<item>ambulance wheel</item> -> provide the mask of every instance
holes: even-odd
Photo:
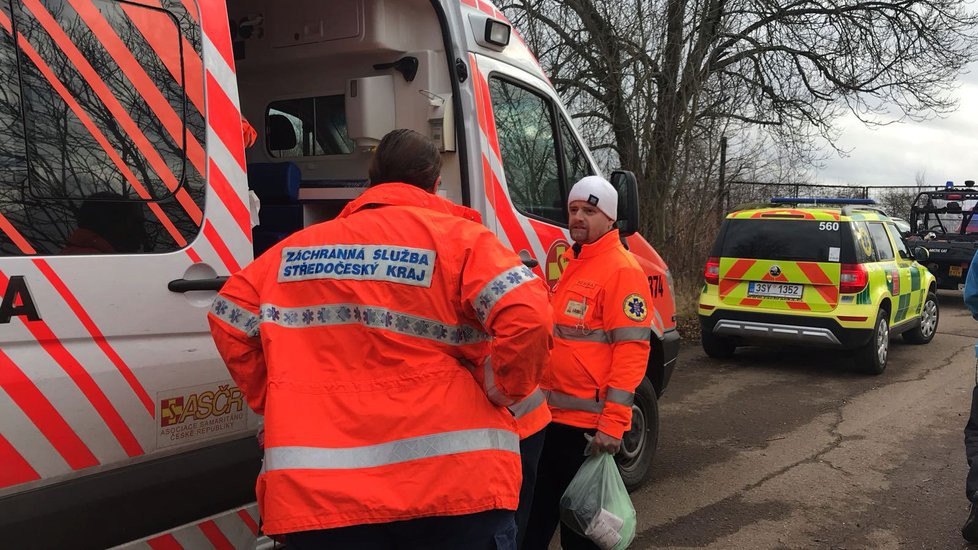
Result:
[[[624,483],[629,492],[633,492],[643,485],[651,472],[651,467],[656,450],[659,427],[659,414],[655,390],[646,376],[635,392],[635,398],[632,409],[632,421],[630,430],[623,435],[621,448],[615,457]]]
[[[703,350],[709,357],[714,358],[723,359],[732,357],[737,347],[730,338],[716,335],[705,328],[701,328],[701,342]]]
[[[929,292],[922,307],[920,322],[917,327],[903,333],[903,340],[912,344],[927,344],[935,337],[939,319],[939,308],[936,296],[933,292]]]
[[[888,322],[889,312],[885,309],[881,308],[878,313],[875,325],[869,342],[859,349],[856,358],[858,368],[867,374],[878,375],[884,373],[887,363],[889,344],[889,326]]]

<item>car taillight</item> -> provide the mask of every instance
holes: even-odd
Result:
[[[839,289],[841,294],[852,294],[861,292],[868,285],[868,274],[864,266],[860,264],[842,264],[841,268]]]
[[[709,257],[704,268],[704,276],[706,283],[715,285],[719,283],[719,269],[720,267],[719,258],[715,257]]]

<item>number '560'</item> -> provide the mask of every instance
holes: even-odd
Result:
[[[818,225],[819,230],[826,231],[839,231],[839,222],[819,222],[819,227]]]

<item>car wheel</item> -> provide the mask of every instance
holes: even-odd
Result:
[[[903,332],[903,339],[907,342],[913,344],[927,344],[934,338],[938,326],[939,318],[939,305],[935,293],[928,292],[922,307],[919,327]]]
[[[628,491],[631,492],[641,487],[649,476],[656,449],[659,427],[659,414],[655,391],[649,379],[645,378],[636,390],[632,411],[632,421],[630,430],[623,435],[621,449],[615,457],[624,483]]]
[[[736,346],[731,338],[716,335],[704,327],[701,327],[701,342],[703,350],[709,357],[716,358],[730,358],[735,352]]]
[[[860,349],[856,356],[857,365],[859,369],[868,374],[878,375],[883,373],[886,367],[889,347],[889,327],[888,320],[889,312],[882,308],[878,313],[870,340]]]

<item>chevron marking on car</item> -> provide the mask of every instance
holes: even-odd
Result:
[[[743,219],[776,218],[780,217],[810,220],[838,221],[842,218],[838,212],[832,212],[816,210],[803,210],[786,208],[784,209],[778,209],[762,208],[764,209],[745,210],[732,213],[727,217],[731,219]]]
[[[762,276],[761,280],[765,281],[780,282],[786,282],[789,280],[783,272],[778,274],[777,276],[773,276],[768,272]]]
[[[7,487],[40,479],[40,475],[30,464],[13,446],[1,433],[0,436],[0,463],[4,464],[0,471],[0,488]]]
[[[206,65],[182,32],[182,56],[176,54],[155,30],[154,21],[148,18],[145,9],[123,5],[124,10],[166,67],[171,76],[178,84],[182,83],[193,106],[202,114],[207,109],[207,130],[214,135],[209,136],[207,173],[202,162],[194,164],[214,192],[219,203],[224,206],[230,219],[240,231],[239,235],[229,236],[219,209],[209,209],[209,218],[214,226],[208,232],[205,227],[204,237],[219,259],[230,272],[237,271],[238,267],[250,259],[242,256],[229,261],[229,249],[250,251],[250,247],[229,247],[226,240],[243,238],[252,243],[250,219],[244,195],[233,190],[246,188],[244,170],[244,150],[242,137],[240,107],[230,98],[236,95],[237,87],[230,42],[226,38],[226,31],[213,24],[213,19],[226,20],[226,15],[215,14],[204,21],[210,23],[203,28],[202,42],[205,50],[211,49],[215,55],[208,55]],[[199,20],[194,3],[184,1],[187,11],[195,20]],[[208,3],[201,8],[221,12],[226,7],[219,3]],[[194,263],[203,261],[196,251],[188,251]],[[157,8],[162,7],[158,0],[146,0],[145,4]]]
[[[204,174],[204,149],[191,132],[184,133],[183,121],[146,72],[143,66],[135,57],[132,52],[122,41],[91,0],[69,0],[69,2],[126,76],[160,121],[176,144],[180,144],[186,135],[187,157],[200,174]]]
[[[252,503],[243,507],[216,515],[209,518],[182,526],[164,533],[157,534],[126,546],[127,550],[232,550],[236,548],[254,548],[256,538],[259,534],[257,505]]]
[[[113,434],[128,456],[133,457],[144,454],[144,450],[127,424],[90,373],[82,365],[75,356],[70,353],[48,324],[44,320],[26,321],[18,317],[42,347],[72,380],[85,396]],[[0,286],[6,286],[9,278],[0,271]]]
[[[144,406],[151,417],[155,417],[155,406],[152,399],[145,388],[135,376],[131,369],[108,342],[104,335],[69,288],[46,261],[41,259],[34,259],[33,262],[49,281],[92,337],[93,342],[100,348],[121,375]]]
[[[737,259],[726,271],[720,273],[721,278],[738,279],[742,278],[747,271],[756,264],[756,260],[744,259]]]
[[[148,12],[139,5],[122,3],[121,7],[149,45],[153,48],[176,82],[183,85],[187,93],[187,97],[199,113],[205,113],[203,76],[204,72],[202,60],[185,36],[181,33],[183,57],[163,40],[163,35],[156,31],[156,22],[149,18]],[[155,8],[162,8],[158,0],[144,0],[141,4]],[[196,16],[195,10],[187,9],[191,16]]]
[[[39,433],[46,439],[72,470],[78,470],[98,465],[99,461],[88,447],[31,379],[0,349],[0,386],[13,402],[38,429]]]
[[[727,297],[740,283],[740,281],[732,279],[720,279],[719,284],[719,292],[721,299]]]
[[[504,185],[505,177],[501,164],[501,159],[488,82],[478,66],[476,56],[470,54],[479,124],[482,135],[483,152],[482,152],[485,183],[484,188],[488,200],[495,210],[499,224],[508,238],[511,248],[515,251],[525,250],[534,257],[541,258],[546,256],[539,236],[526,221],[526,226],[510,202]],[[533,270],[537,275],[543,277],[542,267],[538,265]]]
[[[838,264],[827,263],[823,266],[815,262],[806,262],[779,260],[762,260],[722,258],[720,264],[719,293],[721,300],[740,300],[749,298],[761,300],[756,303],[739,301],[740,305],[751,307],[757,304],[769,309],[827,311],[835,308],[839,299],[837,282],[824,271],[831,268],[838,269]],[[803,285],[810,288],[804,289],[801,299],[788,299],[773,297],[748,296],[748,289],[751,281],[766,282],[774,282]],[[770,274],[775,266],[779,273],[776,278]],[[799,307],[799,303],[806,304]]]

